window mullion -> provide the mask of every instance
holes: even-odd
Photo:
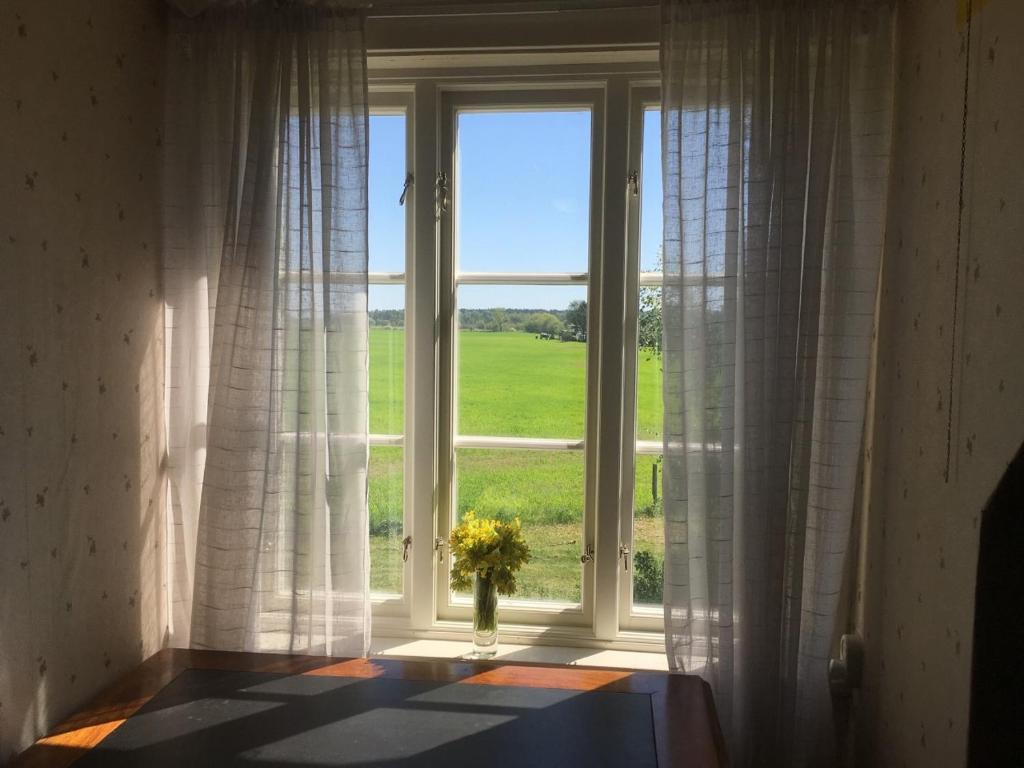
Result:
[[[628,198],[627,229],[627,247],[624,320],[623,431],[621,438],[620,513],[619,537],[623,544],[633,552],[633,507],[636,454],[637,392],[638,316],[639,288],[653,282],[658,275],[640,272],[640,188]],[[642,154],[643,128],[643,104],[635,89],[630,96],[629,165],[631,172],[640,168]],[[624,573],[619,586],[619,623],[624,628],[628,623],[632,605],[632,574]]]
[[[437,267],[437,250],[432,182],[437,172],[437,111],[439,104],[435,83],[427,81],[416,82],[411,112],[413,132],[410,139],[410,153],[415,181],[406,202],[411,207],[412,233],[411,254],[407,271],[411,290],[407,291],[407,355],[407,470],[410,481],[408,494],[412,511],[412,576],[407,592],[410,602],[410,624],[413,629],[429,629],[434,623],[434,588],[436,559],[433,554],[436,471],[435,450],[437,443],[437,361],[434,336],[438,286]]]
[[[640,294],[644,288],[661,288],[663,274],[654,271],[642,272],[642,208],[648,208],[642,197],[647,186],[641,172],[638,194],[631,197],[627,235],[628,248],[625,329],[626,334],[624,388],[624,429],[622,437],[621,512],[620,537],[630,549],[633,563],[637,563],[637,553],[644,549],[637,539],[636,505],[638,473],[641,462],[646,466],[651,462],[641,457],[661,456],[663,443],[656,439],[637,440],[637,435],[641,433],[639,336]],[[634,605],[634,582],[637,573],[631,572],[621,580],[619,617],[621,630],[660,630],[663,621],[661,608],[648,605]],[[630,118],[630,169],[647,167],[645,156],[648,144],[645,136],[647,108],[658,100],[658,90],[649,88],[635,88],[631,95]]]
[[[599,394],[597,473],[597,530],[595,564],[595,636],[601,640],[614,640],[619,630],[618,608],[620,565],[619,509],[620,479],[622,462],[623,346],[624,287],[625,281],[626,182],[628,173],[629,83],[624,77],[609,78],[606,91],[604,156],[605,202],[601,240],[599,328],[600,365],[598,370]]]
[[[586,285],[589,280],[589,273],[555,272],[540,273],[496,272],[480,273],[476,272],[460,272],[455,276],[456,285]]]

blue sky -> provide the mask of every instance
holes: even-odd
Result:
[[[457,257],[462,271],[582,272],[587,270],[590,200],[591,118],[589,111],[501,112],[460,112],[458,119],[458,162],[455,206],[457,213]],[[405,118],[396,114],[370,117],[369,241],[370,271],[400,271],[404,268],[405,216],[397,202],[405,175]],[[643,195],[641,215],[641,264],[646,268],[654,265],[661,238],[660,126],[657,111],[648,111],[644,121]],[[585,298],[585,289],[574,286],[474,286],[460,289],[459,306],[563,309],[571,300]],[[371,287],[370,309],[402,307],[401,287]]]

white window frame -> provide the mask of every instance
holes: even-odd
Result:
[[[626,177],[634,156],[629,147],[634,135],[632,100],[640,87],[656,83],[656,58],[643,63],[567,66],[556,62],[526,67],[462,68],[449,64],[440,68],[371,71],[371,103],[383,94],[400,92],[411,99],[410,160],[415,179],[410,195],[409,265],[406,271],[406,428],[405,441],[407,533],[413,536],[402,604],[374,600],[374,633],[381,636],[468,640],[471,630],[469,605],[449,604],[447,546],[439,564],[435,538],[446,538],[454,478],[450,474],[455,447],[522,448],[583,450],[585,458],[585,543],[594,545],[596,559],[583,571],[583,603],[576,610],[546,603],[502,607],[502,641],[656,651],[664,648],[663,625],[657,616],[621,616],[631,605],[631,578],[625,578],[619,544],[632,545],[632,478],[626,495],[622,478],[633,468],[635,396],[625,399],[629,351],[635,356],[635,288],[630,282],[629,255],[637,247],[630,229]],[[557,441],[486,437],[456,438],[444,393],[451,392],[453,324],[454,274],[442,256],[451,237],[451,217],[435,218],[435,179],[439,170],[447,172],[451,200],[457,181],[450,148],[443,147],[442,128],[453,105],[485,102],[498,107],[523,98],[523,106],[548,106],[536,97],[546,92],[564,106],[592,104],[592,150],[600,154],[591,170],[591,236],[588,302],[587,418],[584,439]],[[461,273],[458,284],[587,285],[588,276],[578,273]],[[631,306],[633,327],[611,318],[625,318]]]
[[[388,446],[403,447],[403,533],[410,537],[413,526],[413,506],[410,499],[412,488],[411,482],[415,451],[411,433],[410,409],[414,401],[414,382],[409,370],[413,352],[413,338],[409,331],[410,320],[409,311],[412,289],[410,277],[414,262],[415,183],[405,189],[405,269],[401,272],[368,272],[368,285],[403,285],[405,289],[405,323],[404,412],[403,433],[398,435],[369,433],[368,440],[370,448]],[[403,115],[405,119],[405,132],[406,174],[412,172],[414,157],[415,121],[413,92],[409,89],[374,89],[369,95],[369,115]],[[402,564],[402,594],[371,593],[372,610],[375,617],[404,617],[409,615],[411,601],[410,588],[413,578],[411,555]],[[395,197],[396,203],[403,191],[402,184],[405,179],[396,179]]]
[[[660,287],[663,282],[663,273],[640,272],[640,235],[643,186],[642,174],[644,113],[648,108],[661,106],[660,88],[656,85],[634,84],[630,91],[629,168],[638,174],[636,194],[630,193],[628,201],[626,285],[624,332],[623,421],[620,514],[620,539],[631,553],[635,553],[633,507],[635,483],[635,463],[637,455],[659,455],[663,453],[663,443],[656,441],[637,441],[636,436],[639,291],[641,287]],[[619,625],[626,629],[642,631],[658,631],[664,626],[664,612],[662,607],[634,606],[633,601],[633,570],[619,582]]]
[[[598,85],[583,87],[547,83],[495,89],[492,85],[444,89],[441,96],[441,165],[449,181],[450,210],[440,217],[441,305],[439,469],[450,481],[439,484],[440,497],[437,537],[448,538],[457,485],[456,449],[463,448],[485,448],[558,451],[582,451],[584,464],[584,508],[581,552],[595,537],[595,509],[593,489],[593,451],[587,451],[587,436],[596,430],[596,399],[585,393],[585,426],[581,439],[560,440],[486,436],[461,436],[457,432],[458,326],[456,299],[458,287],[468,285],[583,285],[588,287],[587,393],[592,393],[597,376],[597,357],[591,340],[597,301],[589,281],[599,257],[602,211],[604,115],[604,92]],[[590,204],[588,234],[587,272],[535,273],[508,272],[462,273],[457,270],[455,234],[458,196],[457,117],[460,111],[562,110],[585,109],[590,113],[591,125]],[[502,619],[518,624],[588,627],[593,623],[595,594],[591,567],[582,565],[581,602],[577,605],[542,601],[502,600]],[[472,620],[471,601],[452,597],[447,583],[450,558],[445,550],[444,568],[437,568],[438,620]]]

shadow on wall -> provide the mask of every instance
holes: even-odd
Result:
[[[982,514],[979,556],[976,587],[969,740],[969,767],[1021,765],[1024,760],[1024,696],[1024,611],[1024,456],[1024,445],[1011,463]]]

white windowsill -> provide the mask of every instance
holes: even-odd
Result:
[[[612,667],[642,670],[667,671],[667,660],[664,652],[648,652],[545,645],[522,645],[500,642],[494,660],[556,664],[576,666]],[[471,643],[467,641],[378,637],[372,641],[369,656],[374,657],[460,659],[470,659]]]

